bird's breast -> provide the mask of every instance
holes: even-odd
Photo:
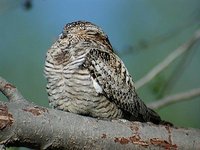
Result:
[[[81,67],[85,59],[85,55],[81,55],[77,58],[79,59],[75,59],[69,58],[74,61],[68,61],[68,63],[60,65],[55,65],[49,61],[46,61],[45,72],[47,80],[47,90],[49,97],[49,104],[55,108],[79,114],[88,115],[95,117],[104,118],[121,118],[122,114],[121,110],[113,103],[108,100],[103,94],[103,90],[99,84],[92,78],[87,68]]]

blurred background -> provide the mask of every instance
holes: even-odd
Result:
[[[73,21],[82,20],[86,20],[94,23],[101,27],[108,35],[111,42],[116,52],[125,63],[130,73],[133,77],[134,81],[138,81],[143,76],[166,57],[169,53],[173,51],[189,39],[200,26],[200,0],[169,0],[165,1],[155,0],[114,0],[116,1],[108,0],[70,0],[51,1],[45,0],[0,0],[0,75],[13,84],[19,89],[25,98],[39,105],[48,106],[48,100],[45,88],[46,82],[43,71],[46,51],[57,38],[65,24]],[[149,83],[137,90],[141,98],[148,103],[169,95],[200,87],[200,43],[198,42],[184,55],[179,58],[159,75]],[[200,128],[200,96],[191,100],[174,104],[158,110],[157,111],[164,119],[174,123],[176,126],[187,127]],[[6,100],[1,93],[0,100]]]

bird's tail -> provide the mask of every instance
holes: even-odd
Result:
[[[155,124],[159,124],[161,121],[161,117],[153,110],[149,108],[148,109],[148,115],[149,121]]]
[[[134,101],[128,101],[131,103],[129,103],[130,108],[132,108],[131,110],[127,111],[124,110],[124,118],[131,121],[149,122],[151,122],[158,125],[159,124],[167,125],[172,126],[172,123],[162,120],[160,116],[155,111],[150,108],[148,108],[145,104],[139,97],[135,92],[135,94],[133,100]],[[127,106],[126,104],[125,106]]]
[[[149,108],[148,109],[149,117],[149,121],[155,124],[160,124],[164,125],[173,126],[173,124],[167,121],[161,119],[161,117],[153,110]]]

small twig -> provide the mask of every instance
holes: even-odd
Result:
[[[138,89],[149,82],[150,81],[157,75],[171,64],[171,63],[185,52],[191,48],[199,39],[200,41],[200,30],[197,30],[194,34],[188,41],[183,44],[178,48],[172,52],[160,63],[151,70],[143,77],[138,81],[135,83],[135,87]]]
[[[7,97],[9,101],[24,100],[23,96],[21,94],[17,89],[15,86],[8,82],[0,76],[0,91]]]
[[[194,54],[195,54],[195,51],[199,49],[192,48],[194,49],[190,51],[187,51],[187,52],[183,54],[183,56],[173,69],[173,70],[168,76],[165,80],[165,81],[160,88],[158,92],[157,98],[158,97],[164,97],[161,95],[165,95],[167,94],[168,96],[171,90],[172,92],[175,86],[179,80],[178,79],[183,75],[185,70],[187,70],[189,64],[190,64]],[[195,46],[200,46],[200,45],[196,44]]]
[[[168,105],[182,101],[189,100],[190,100],[195,97],[200,96],[200,88],[195,88],[197,89],[193,89],[189,91],[180,93],[174,95],[168,96],[162,99],[156,101],[149,104],[148,103],[148,107],[152,108],[153,109],[158,109],[159,107],[159,109],[163,107],[166,107]]]

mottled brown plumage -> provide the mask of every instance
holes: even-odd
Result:
[[[115,54],[106,34],[97,26],[89,22],[77,21],[66,25],[58,39],[47,52],[45,67],[45,75],[47,79],[47,93],[48,91],[50,105],[57,109],[94,117],[115,119],[120,118],[124,118],[130,120],[145,122],[152,122],[156,124],[162,123],[159,115],[152,110],[148,108],[138,96],[135,90],[133,81],[127,69],[121,59]]]

